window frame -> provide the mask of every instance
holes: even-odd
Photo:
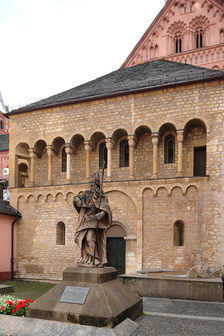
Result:
[[[61,172],[67,172],[67,155],[66,150],[64,145],[61,150]]]
[[[164,139],[164,164],[171,164],[175,163],[175,138],[173,134],[167,134]],[[171,140],[173,143],[172,149],[170,147],[169,149],[169,144]],[[172,150],[172,157],[170,160],[170,151]]]
[[[129,146],[128,139],[122,139],[119,144],[119,167],[129,167],[130,162],[129,159]]]
[[[177,220],[174,224],[174,228],[173,245],[176,247],[183,247],[185,242],[184,241],[184,236],[185,226],[183,221],[179,220]]]
[[[59,221],[56,225],[56,245],[65,245],[65,236],[66,230],[65,223],[61,221]]]
[[[99,169],[102,169],[103,168],[103,164],[105,160],[105,170],[107,167],[108,155],[107,146],[106,148],[106,143],[107,142],[103,141],[99,143],[99,148],[98,146],[99,152],[99,158],[98,156],[99,162]]]

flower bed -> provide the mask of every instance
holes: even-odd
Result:
[[[28,308],[29,304],[33,302],[33,300],[25,298],[25,299],[16,298],[10,295],[0,295],[0,314],[8,315],[21,316],[26,316],[27,306]]]

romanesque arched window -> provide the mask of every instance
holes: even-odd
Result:
[[[25,187],[26,182],[26,178],[28,178],[28,167],[26,163],[20,163],[18,167],[18,187]]]
[[[175,36],[175,52],[178,53],[182,52],[182,41],[181,36]]]
[[[121,141],[119,147],[120,145],[120,155],[119,166],[122,167],[129,167],[129,147],[128,140],[125,139]]]
[[[183,246],[184,244],[184,223],[181,221],[176,221],[174,224],[174,246]]]
[[[56,231],[56,244],[59,245],[65,245],[65,224],[63,222],[59,222],[58,224],[57,222]]]
[[[105,168],[107,168],[107,151],[106,144],[107,143],[103,142],[101,144],[100,142],[99,149],[99,168],[102,169],[103,167],[103,163],[105,160]]]
[[[164,163],[174,163],[175,161],[175,139],[173,135],[170,134],[166,136],[164,140]]]
[[[201,30],[200,28],[196,30],[196,48],[202,48],[203,46],[203,35],[202,28]]]
[[[64,146],[62,150],[61,161],[61,170],[62,172],[66,172],[67,168],[67,156],[66,151]]]

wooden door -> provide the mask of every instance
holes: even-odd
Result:
[[[204,146],[202,147],[195,147],[194,150],[194,176],[205,176],[206,174],[206,147]]]
[[[113,238],[109,237],[108,239],[107,237],[107,258],[108,262],[107,266],[111,266],[116,268],[118,272],[118,274],[124,274],[125,272],[125,242],[124,238]]]

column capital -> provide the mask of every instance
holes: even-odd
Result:
[[[128,141],[129,147],[134,148],[136,145],[136,140],[134,135],[128,135]]]
[[[158,145],[158,132],[153,132],[152,135],[152,142],[153,146],[156,145],[154,146]]]
[[[86,151],[90,151],[91,147],[90,145],[90,141],[89,140],[85,140],[84,143],[85,152]]]
[[[72,150],[69,145],[70,144],[66,144],[65,147],[65,151],[67,155],[70,155],[72,151]]]
[[[106,147],[109,151],[110,150],[113,148],[114,144],[112,140],[112,138],[106,138]]]
[[[184,130],[183,129],[179,129],[178,131],[177,129],[177,142],[183,142],[183,136]]]
[[[53,154],[52,145],[47,145],[46,147],[47,151],[47,155],[50,156],[54,155]]]
[[[29,148],[29,154],[30,158],[36,158],[36,153],[34,152],[34,148]]]

